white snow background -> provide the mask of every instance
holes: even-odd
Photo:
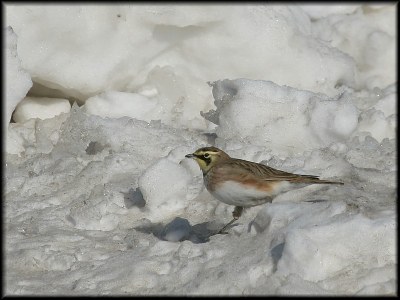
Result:
[[[4,208],[5,257],[4,294],[9,295],[392,295],[397,294],[396,203],[397,194],[396,177],[397,84],[396,77],[396,4],[319,5],[143,5],[25,5],[5,5],[4,43],[6,74],[5,115],[2,122],[6,130]],[[277,196],[273,202],[248,209],[226,235],[214,235],[215,231],[230,220],[233,207],[217,201],[203,188],[202,175],[196,163],[184,156],[206,145],[215,145],[234,157],[260,162],[282,170],[343,181],[346,185],[312,185]]]

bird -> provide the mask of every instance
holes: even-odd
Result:
[[[311,184],[334,184],[343,185],[343,182],[326,180],[321,179],[317,176],[296,174],[278,170],[263,164],[231,157],[220,149],[213,146],[209,147],[203,147],[190,154],[185,155],[186,158],[193,158],[198,164],[203,174],[204,185],[213,197],[226,204],[235,206],[232,213],[233,219],[217,232],[220,234],[226,234],[226,228],[240,218],[244,209],[250,207],[256,206],[272,201],[275,196],[284,192]]]

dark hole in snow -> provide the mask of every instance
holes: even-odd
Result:
[[[275,247],[271,249],[271,256],[273,260],[274,266],[274,271],[276,271],[278,262],[282,256],[283,251],[285,243],[284,242],[275,246]]]
[[[215,145],[215,141],[217,137],[216,133],[204,133],[204,134],[207,138],[207,143],[211,145]]]
[[[91,141],[85,151],[89,155],[94,155],[102,151],[105,147],[105,146],[100,143],[96,141]]]
[[[129,193],[123,193],[124,195],[124,201],[126,208],[131,209],[129,208],[134,207],[143,208],[146,204],[146,202],[139,188],[136,188],[134,191],[132,187],[128,192]]]

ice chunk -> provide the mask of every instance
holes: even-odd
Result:
[[[211,8],[200,5],[188,6],[172,5],[167,9],[163,6],[141,6],[97,7],[58,5],[44,7],[31,6],[7,6],[7,21],[20,36],[19,51],[23,66],[27,69],[38,84],[71,96],[83,102],[88,98],[107,90],[114,90],[126,92],[139,91],[151,83],[150,74],[155,68],[170,67],[181,80],[169,83],[171,87],[185,83],[184,87],[191,87],[179,95],[196,107],[207,96],[209,101],[202,104],[199,111],[212,108],[205,81],[237,77],[239,73],[244,77],[268,80],[318,92],[334,94],[336,82],[353,86],[356,67],[353,59],[326,43],[322,42],[311,35],[312,24],[308,15],[299,7],[247,5],[216,5]],[[175,102],[171,94],[159,92],[161,96]],[[232,51],[238,54],[234,60],[227,54]],[[191,109],[185,109],[184,113],[191,114]]]
[[[270,145],[274,152],[282,154],[289,153],[300,153],[316,147],[326,147],[335,142],[344,142],[356,130],[358,123],[358,110],[351,100],[351,96],[331,98],[324,95],[296,89],[285,86],[280,86],[270,81],[256,81],[244,79],[226,80],[211,83],[217,109],[212,115],[202,114],[218,124],[216,132],[219,138],[226,140],[234,139],[259,146]]]
[[[282,257],[278,264],[278,272],[286,275],[294,273],[307,280],[316,282],[327,278],[349,268],[353,265],[362,264],[366,264],[376,267],[381,267],[387,264],[395,262],[395,239],[394,232],[395,222],[394,215],[391,219],[386,217],[375,219],[371,219],[361,215],[356,216],[343,216],[334,221],[329,222],[318,226],[308,226],[301,228],[292,229],[287,233]]]
[[[396,81],[396,72],[392,67],[396,57],[396,44],[397,34],[394,26],[397,17],[394,9],[395,5],[392,3],[376,7],[371,5],[360,7],[351,14],[351,11],[355,6],[342,6],[342,10],[349,10],[349,14],[332,14],[324,18],[319,19],[314,22],[313,31],[314,35],[327,42],[336,48],[351,56],[357,64],[357,68],[360,72],[357,73],[356,78],[358,89],[365,87],[371,90],[376,87],[383,88]],[[332,7],[325,6],[318,9],[331,13]]]
[[[52,118],[62,113],[69,113],[71,106],[67,99],[54,98],[40,97],[25,97],[18,105],[13,115],[14,121],[22,123],[31,118],[38,118],[43,119]]]
[[[358,123],[359,112],[356,107],[348,97],[341,97],[339,100],[317,101],[311,114],[311,119],[310,124],[313,133],[317,135],[319,139],[323,141],[325,145],[326,145],[333,141],[337,142],[344,141],[352,134],[357,127]]]
[[[356,134],[360,135],[364,132],[364,135],[370,136],[379,141],[379,142],[386,138],[392,139],[396,137],[397,119],[397,114],[393,114],[389,117],[385,117],[385,114],[381,110],[377,110],[374,107],[360,114],[360,118],[359,125],[357,129],[358,133]]]
[[[17,36],[14,32],[12,28],[9,26],[2,31],[5,31],[6,47],[6,75],[5,73],[6,91],[5,97],[6,105],[6,114],[3,120],[3,128],[7,129],[13,112],[18,103],[24,98],[28,91],[32,86],[32,81],[29,74],[21,67],[21,62],[17,52]]]
[[[150,210],[150,215],[146,217],[153,222],[161,221],[172,216],[180,213],[187,205],[186,195],[191,177],[185,168],[165,158],[162,158],[144,172],[139,179],[139,187],[144,197],[147,206]]]
[[[156,108],[157,102],[154,100],[138,94],[113,91],[108,91],[99,95],[91,97],[86,100],[84,107],[86,112],[104,117],[115,118],[126,116],[150,122],[152,120],[158,119],[160,116],[156,112],[150,113]]]
[[[367,136],[364,140],[360,140],[360,138],[355,138],[350,142],[351,147],[350,148],[345,155],[347,161],[357,168],[370,168],[370,169],[390,171],[394,169],[392,164],[396,156],[395,143],[395,139],[385,139],[381,142],[379,142],[375,139],[373,137]]]

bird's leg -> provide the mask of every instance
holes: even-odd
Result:
[[[219,229],[218,234],[226,234],[228,233],[224,231],[227,227],[237,220],[239,219],[242,214],[243,210],[243,207],[239,206],[235,206],[235,207],[232,213],[233,217],[233,219],[220,230]]]

